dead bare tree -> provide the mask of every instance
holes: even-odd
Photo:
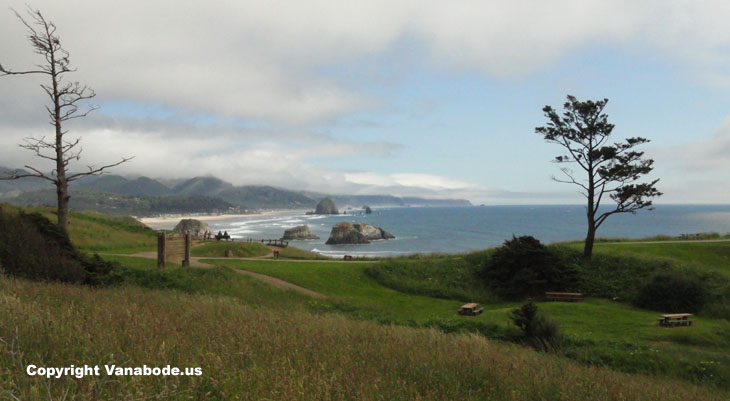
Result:
[[[93,90],[78,82],[65,80],[64,74],[76,71],[70,67],[69,54],[62,46],[54,24],[46,20],[40,11],[29,8],[28,13],[32,20],[28,22],[19,13],[14,11],[16,16],[28,30],[28,38],[36,54],[43,56],[44,62],[35,66],[39,69],[22,71],[12,71],[0,65],[0,76],[35,74],[45,75],[51,81],[40,85],[51,100],[51,104],[45,106],[51,124],[54,128],[54,139],[48,141],[45,136],[25,138],[20,147],[34,152],[37,157],[55,162],[55,168],[49,173],[43,172],[40,168],[24,165],[31,172],[22,172],[17,170],[11,174],[0,177],[0,180],[12,180],[29,177],[48,180],[55,185],[57,196],[57,224],[66,232],[68,224],[68,213],[70,196],[68,187],[69,183],[87,176],[104,174],[105,170],[128,161],[133,157],[123,158],[118,162],[99,167],[87,166],[86,171],[69,173],[70,162],[79,160],[83,149],[79,146],[81,138],[65,139],[69,131],[63,129],[64,123],[73,119],[85,117],[98,107],[91,106],[83,112],[79,110],[79,104],[96,96]]]

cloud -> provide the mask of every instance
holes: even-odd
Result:
[[[345,1],[267,2],[214,0],[203,2],[181,2],[171,0],[150,2],[81,1],[70,4],[43,0],[33,3],[58,25],[61,37],[79,71],[75,76],[94,87],[104,99],[128,99],[198,112],[296,125],[330,120],[355,111],[374,108],[382,101],[355,89],[357,85],[330,80],[321,68],[363,63],[394,48],[402,39],[409,38],[422,45],[427,63],[438,68],[477,70],[493,76],[512,76],[530,73],[581,47],[602,44],[628,46],[641,50],[654,49],[706,70],[708,80],[730,64],[726,50],[730,42],[730,28],[723,17],[730,13],[730,4],[725,2],[603,1],[563,1],[551,2],[477,1],[449,2],[427,1]],[[2,61],[7,67],[21,68],[35,64],[23,30],[10,11],[0,14],[0,34],[3,38]],[[9,5],[23,11],[24,2],[12,0]]]
[[[168,118],[115,114],[114,108],[72,126],[72,134],[84,136],[84,162],[96,165],[133,154],[137,158],[119,170],[126,173],[162,176],[216,175],[235,183],[268,183],[287,187],[328,191],[468,196],[474,199],[537,200],[573,199],[563,193],[506,192],[473,184],[459,178],[418,173],[419,165],[408,171],[379,172],[334,170],[318,166],[321,158],[395,157],[405,148],[400,144],[363,137],[353,141],[324,133],[323,127],[337,127],[343,118],[354,116],[355,126],[376,127],[383,122],[360,119],[360,112],[378,110],[392,100],[378,97],[370,86],[393,84],[386,75],[380,82],[369,82],[368,75],[352,77],[328,73],[388,58],[410,57],[405,69],[413,64],[426,69],[451,72],[475,72],[495,79],[526,76],[580,49],[616,46],[671,58],[684,62],[707,83],[730,82],[730,27],[725,17],[730,14],[730,3],[719,1],[700,2],[564,0],[545,2],[515,1],[305,1],[242,1],[212,0],[203,2],[155,1],[63,1],[39,0],[32,3],[54,22],[78,72],[68,77],[88,84],[98,92],[98,103],[148,105],[170,111]],[[21,165],[33,158],[15,147],[20,138],[47,130],[37,77],[0,78],[0,98],[0,157],[2,164]],[[730,129],[724,128],[717,135],[682,149],[676,163],[688,169],[727,169],[730,164]],[[0,62],[8,68],[23,69],[38,62],[27,42],[25,30],[11,12],[0,11]],[[433,104],[424,102],[401,112],[432,113]],[[396,69],[378,71],[405,79],[410,73]],[[405,43],[413,43],[416,50],[404,56],[398,50]],[[25,1],[11,0],[6,3],[22,12]],[[194,120],[214,121],[202,125]]]
[[[714,135],[709,136],[696,141],[675,146],[660,148],[656,148],[652,150],[653,155],[658,159],[666,160],[670,166],[684,172],[705,174],[709,172],[730,171],[730,122],[727,122],[718,128]]]

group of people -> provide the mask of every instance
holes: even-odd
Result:
[[[214,238],[218,240],[223,239],[229,239],[230,237],[226,230],[223,234],[220,230],[215,236],[214,236],[211,231],[207,230],[206,230],[203,235],[203,239],[206,240],[211,240]]]

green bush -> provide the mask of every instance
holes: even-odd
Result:
[[[543,295],[545,291],[561,291],[573,289],[578,285],[578,273],[574,266],[565,262],[558,254],[545,246],[538,240],[530,236],[513,237],[509,240],[505,241],[504,245],[496,249],[492,256],[485,265],[483,274],[488,284],[503,297],[512,298]]]
[[[708,293],[700,280],[691,276],[675,272],[673,273],[666,273],[655,276],[652,281],[641,288],[635,301],[635,305],[643,308],[667,312],[679,313],[690,312],[695,313],[701,310],[708,300]]]
[[[522,331],[524,342],[537,350],[547,352],[556,351],[560,349],[562,345],[562,336],[557,325],[554,321],[543,314],[538,312],[538,307],[531,302],[528,302],[511,312],[511,318],[514,324]]]
[[[0,264],[5,274],[22,277],[34,280],[58,281],[81,284],[99,285],[110,284],[114,279],[110,273],[115,264],[104,261],[96,255],[90,258],[80,253],[74,248],[65,232],[56,225],[38,213],[7,213],[0,210]]]

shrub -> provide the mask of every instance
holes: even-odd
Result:
[[[698,312],[708,300],[708,295],[702,283],[698,279],[685,274],[675,273],[666,273],[655,276],[652,281],[641,288],[635,301],[635,305],[643,308],[675,313],[684,312]]]
[[[115,280],[110,273],[114,267],[113,263],[103,261],[97,254],[92,258],[82,255],[74,248],[65,232],[56,225],[38,213],[6,213],[0,210],[0,263],[5,274],[22,277],[34,280],[45,280],[94,285],[107,284]]]
[[[501,295],[508,298],[542,295],[546,291],[562,291],[575,288],[578,281],[578,273],[574,266],[567,263],[556,253],[542,244],[536,238],[529,236],[514,237],[510,240],[505,241],[504,245],[498,248],[487,262],[484,269],[484,276],[488,284]]]
[[[538,307],[531,302],[527,303],[512,311],[511,316],[513,322],[522,332],[525,343],[540,351],[550,352],[560,350],[562,343],[562,336],[557,325],[553,320],[538,312]]]

